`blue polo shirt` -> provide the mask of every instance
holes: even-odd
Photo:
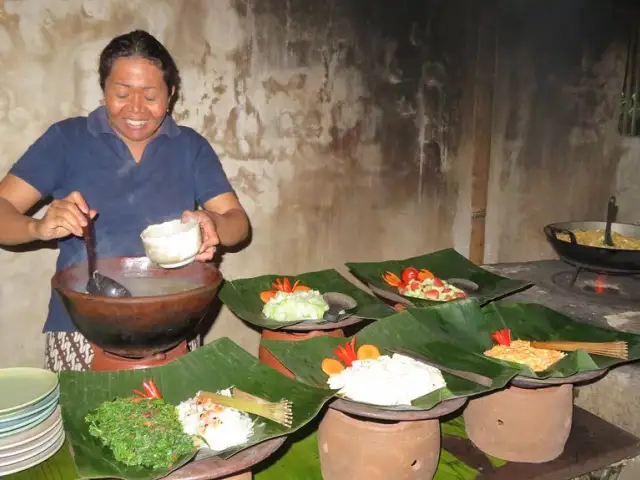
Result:
[[[190,128],[177,125],[171,117],[167,116],[156,135],[147,146],[140,162],[136,163],[128,149],[109,124],[105,108],[101,107],[84,117],[70,118],[53,125],[39,138],[13,166],[10,173],[23,179],[39,191],[43,198],[51,197],[60,199],[75,191],[80,191],[90,207],[99,212],[95,222],[97,257],[128,256],[144,256],[145,252],[139,235],[149,225],[180,218],[184,210],[190,210],[221,194],[233,191],[216,154],[206,139]],[[56,267],[58,271],[69,265],[87,261],[83,239],[72,236],[59,240],[59,254]],[[47,319],[44,326],[44,332],[70,332],[76,330],[57,295],[52,291]]]

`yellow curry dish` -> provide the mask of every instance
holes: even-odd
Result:
[[[613,246],[607,246],[604,242],[604,229],[592,230],[581,230],[577,229],[572,231],[576,238],[577,243],[584,246],[625,250],[640,250],[640,237],[631,237],[622,235],[616,232],[612,232],[612,236]],[[571,242],[570,236],[566,233],[560,233],[556,236],[560,241]]]
[[[565,356],[562,352],[552,350],[535,348],[528,341],[514,340],[508,345],[496,345],[489,350],[485,351],[484,354],[490,357],[502,360],[523,364],[528,366],[535,372],[540,372],[547,369]]]

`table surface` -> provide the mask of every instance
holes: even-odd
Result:
[[[442,447],[457,457],[466,464],[481,471],[476,480],[568,480],[606,467],[620,461],[640,455],[640,439],[634,436],[579,407],[575,407],[572,428],[565,450],[561,456],[553,461],[542,464],[510,463],[498,468],[492,466],[485,455],[475,448],[469,440],[443,436]]]

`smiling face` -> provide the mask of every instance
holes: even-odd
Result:
[[[125,143],[131,147],[136,146],[144,146],[153,136],[160,126],[166,115],[170,96],[161,71],[153,62],[139,57],[122,57],[115,61],[105,83],[105,103],[111,125]]]

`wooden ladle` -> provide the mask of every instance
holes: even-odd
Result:
[[[121,284],[111,278],[101,274],[97,270],[96,262],[95,239],[95,232],[92,218],[87,212],[86,217],[87,224],[83,229],[83,235],[87,253],[88,267],[88,272],[89,278],[86,287],[87,294],[98,295],[110,297],[132,297],[131,292]]]

